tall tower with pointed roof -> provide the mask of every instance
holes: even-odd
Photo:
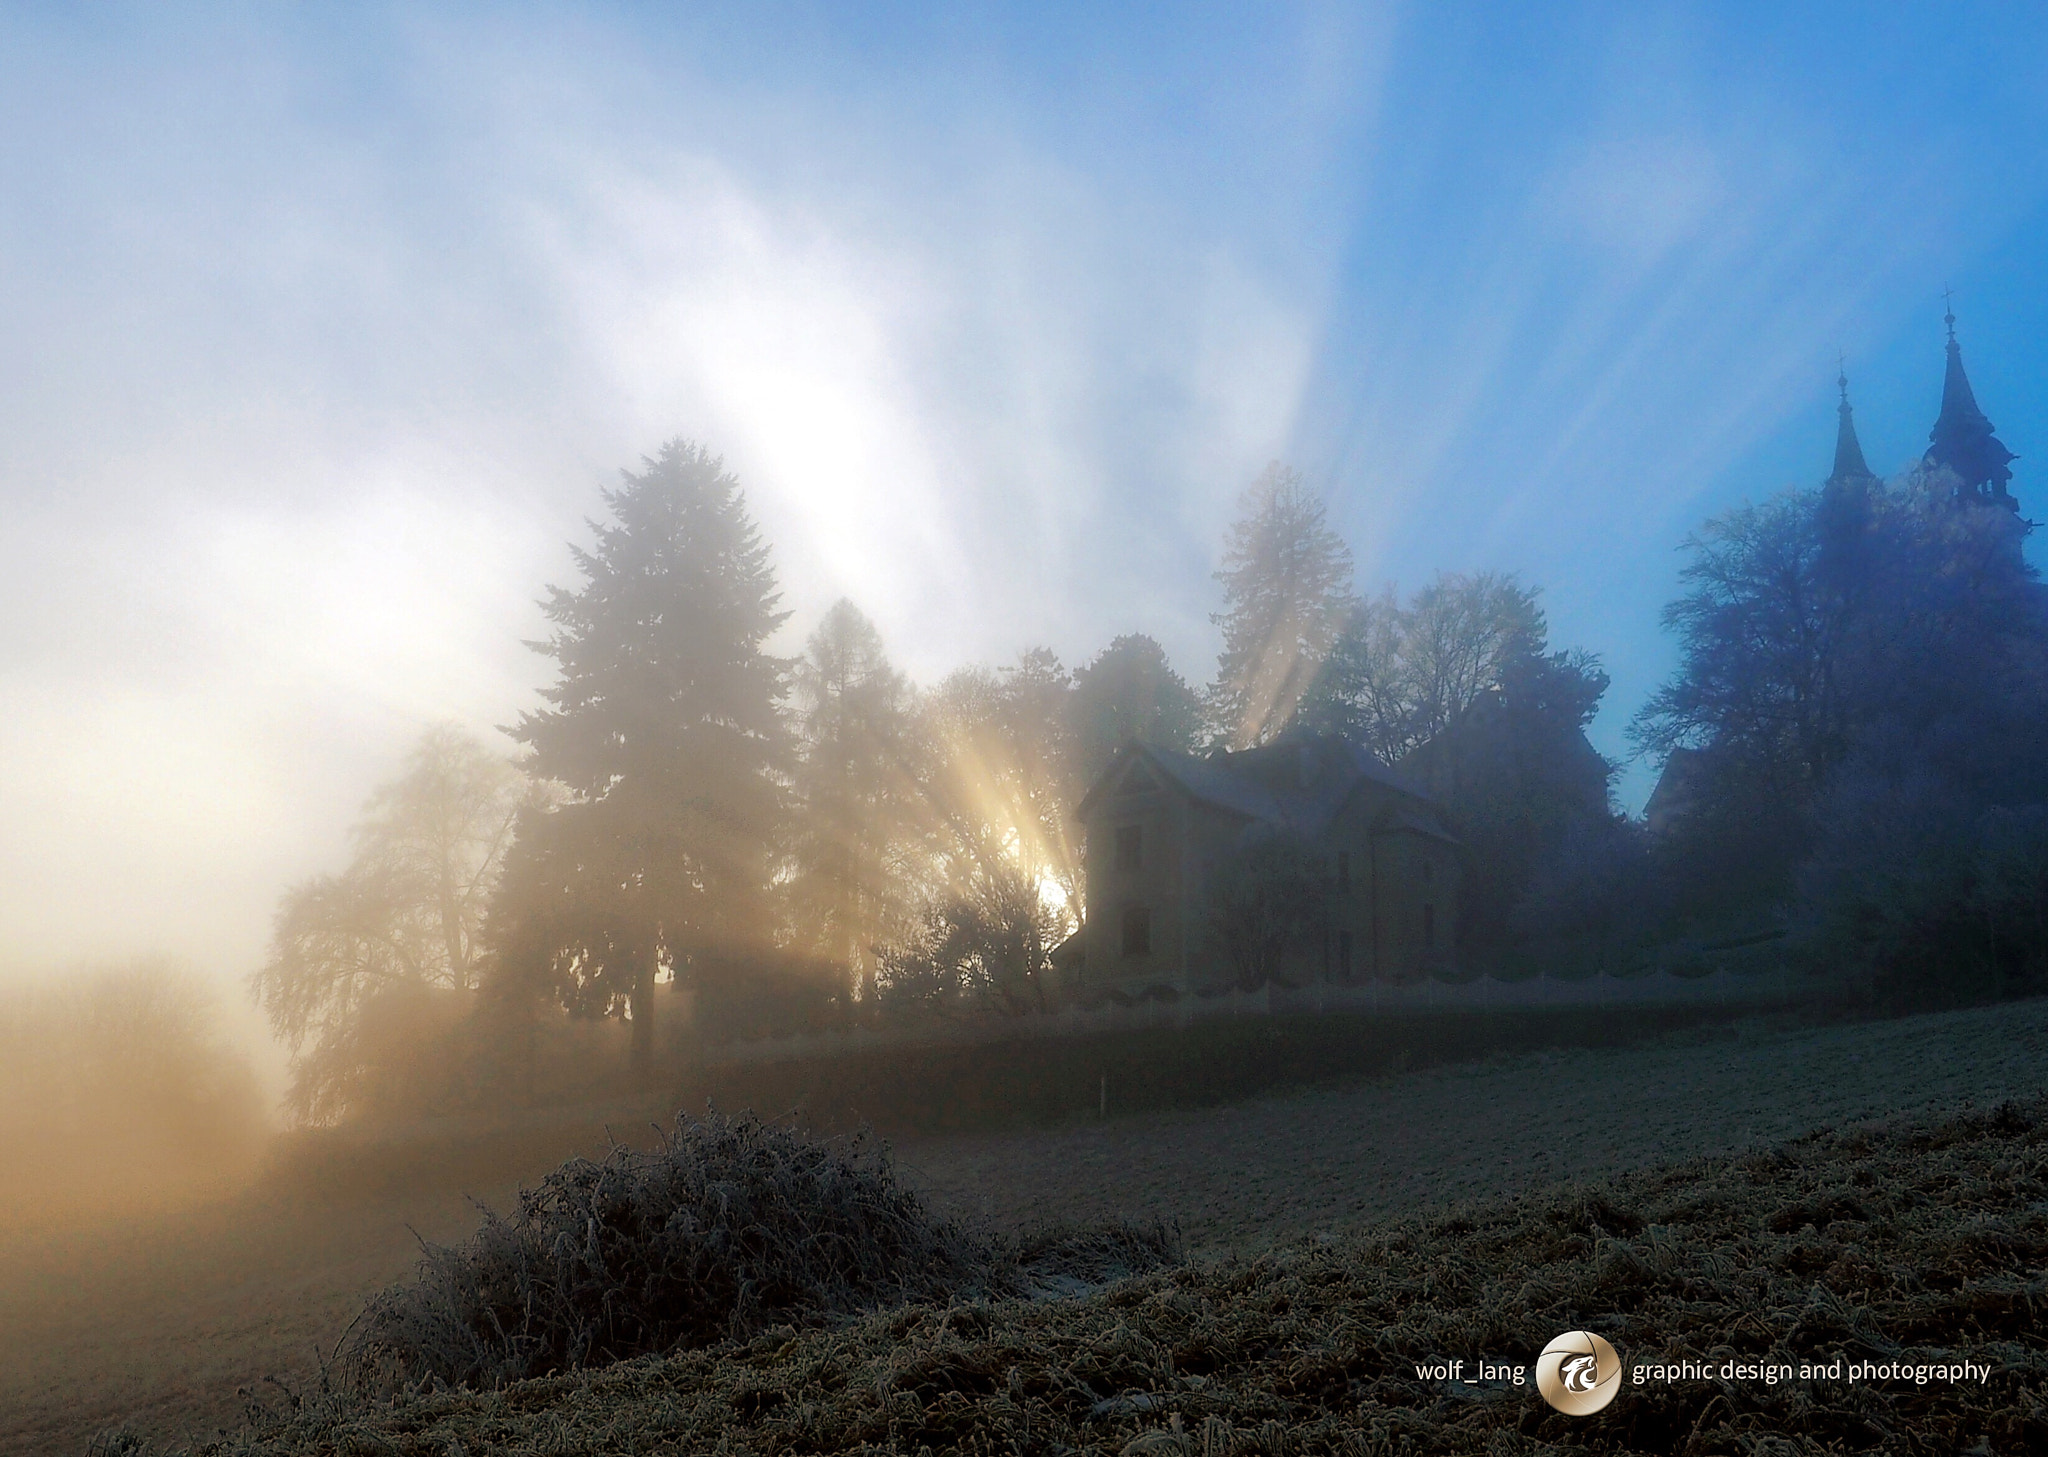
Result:
[[[1833,469],[1825,484],[1828,488],[1836,490],[1877,484],[1877,479],[1866,463],[1853,422],[1853,410],[1848,400],[1846,374],[1844,370],[1838,374],[1839,403],[1838,408],[1838,432]]]
[[[2008,489],[2012,474],[2009,463],[2018,457],[1996,438],[1993,426],[1977,404],[1963,366],[1951,307],[1944,316],[1948,331],[1946,369],[1940,414],[1930,433],[1930,446],[1924,458],[1928,465],[1948,468],[1959,478],[1959,499],[2002,505],[2016,513],[2019,505]]]
[[[1857,574],[1861,565],[1861,542],[1870,521],[1872,495],[1882,484],[1868,467],[1854,427],[1852,407],[1848,400],[1845,366],[1838,366],[1838,430],[1833,469],[1822,488],[1819,517],[1824,570],[1846,578]]]

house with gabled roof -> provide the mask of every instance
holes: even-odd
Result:
[[[1219,993],[1233,985],[1234,973],[1217,941],[1211,910],[1218,871],[1264,836],[1286,832],[1320,861],[1324,884],[1321,921],[1278,978],[1288,985],[1415,981],[1453,968],[1463,854],[1440,805],[1422,789],[1357,746],[1336,737],[1298,733],[1252,749],[1197,755],[1132,742],[1121,748],[1078,806],[1085,848],[1086,921],[1066,956],[1069,992],[1084,1004]]]

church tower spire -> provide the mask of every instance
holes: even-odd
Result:
[[[1872,512],[1872,496],[1881,484],[1867,466],[1854,426],[1852,408],[1848,400],[1845,365],[1838,362],[1838,429],[1833,470],[1823,485],[1819,506],[1823,570],[1832,578],[1846,582],[1861,574],[1863,544]]]
[[[2012,474],[2008,463],[2017,458],[1995,435],[1994,427],[1978,406],[1963,366],[1951,305],[1944,317],[1948,332],[1946,368],[1941,410],[1929,436],[1931,444],[1924,458],[1928,465],[1948,468],[1959,478],[1959,498],[2003,505],[2017,513],[2018,504],[2007,488]]]
[[[1838,430],[1833,469],[1825,484],[1837,490],[1855,484],[1875,484],[1876,478],[1866,463],[1853,422],[1853,410],[1848,400],[1845,368],[1838,366],[1838,387],[1840,394],[1838,409]]]

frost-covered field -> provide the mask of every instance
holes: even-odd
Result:
[[[1533,1054],[1419,1072],[1365,1086],[1208,1110],[1117,1118],[1096,1126],[899,1142],[896,1156],[913,1181],[964,1212],[1006,1223],[1057,1215],[1082,1220],[1116,1214],[1178,1218],[1197,1254],[1256,1250],[1305,1234],[1343,1231],[1438,1205],[1776,1143],[1802,1131],[1879,1114],[2048,1093],[2048,1001],[1888,1022],[1821,1028],[1736,1027],[1637,1048]],[[455,1239],[474,1225],[474,1213],[456,1194],[421,1190],[328,1209],[261,1197],[140,1229],[85,1232],[0,1252],[0,1452],[77,1452],[90,1432],[123,1419],[171,1439],[233,1424],[243,1406],[235,1391],[275,1373],[301,1381],[369,1293],[407,1272],[417,1252],[407,1222],[429,1239]],[[545,1167],[510,1169],[474,1190],[497,1203]]]
[[[1703,1029],[1648,1046],[1535,1053],[1434,1068],[1367,1085],[1230,1107],[1134,1116],[1097,1126],[905,1143],[899,1153],[931,1190],[967,1209],[996,1217],[1048,1207],[1080,1219],[1119,1214],[1178,1219],[1192,1248],[1234,1248],[1553,1181],[1770,1144],[1815,1128],[1889,1112],[2023,1096],[2048,1089],[2048,1000],[1880,1022],[1795,1029],[1763,1022]]]

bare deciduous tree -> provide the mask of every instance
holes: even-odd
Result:
[[[1544,652],[1547,629],[1536,589],[1522,586],[1509,574],[1439,574],[1404,606],[1391,586],[1380,597],[1353,605],[1317,679],[1307,691],[1300,711],[1306,726],[1340,734],[1367,747],[1386,763],[1395,764],[1451,727],[1483,696],[1502,690],[1521,667]]]
[[[376,1053],[366,1036],[371,1009],[381,1001],[435,989],[474,991],[479,980],[480,928],[522,803],[529,801],[527,781],[517,769],[462,730],[442,725],[425,733],[400,777],[373,793],[354,832],[355,854],[344,872],[314,878],[287,891],[276,915],[269,957],[250,985],[271,1026],[295,1056],[290,1108],[302,1120],[328,1123],[346,1114]]]
[[[1022,653],[1015,665],[998,671],[967,669],[953,673],[924,702],[924,717],[930,757],[923,793],[933,852],[932,897],[939,901],[954,899],[1008,862],[1061,904],[1065,918],[1078,925],[1081,888],[1081,855],[1071,810],[1078,797],[1078,779],[1071,739],[1072,680],[1052,651],[1041,648]]]
[[[1321,932],[1327,891],[1322,858],[1292,833],[1275,833],[1244,844],[1218,866],[1212,885],[1207,931],[1233,971],[1239,990],[1253,991],[1283,976],[1290,963],[1312,947]]]
[[[887,1003],[917,1005],[943,1014],[964,1011],[1017,1015],[1051,1010],[1054,1000],[1052,952],[1072,927],[1046,901],[1039,883],[1009,857],[992,854],[942,902],[928,909],[908,936],[883,952],[878,988]]]

